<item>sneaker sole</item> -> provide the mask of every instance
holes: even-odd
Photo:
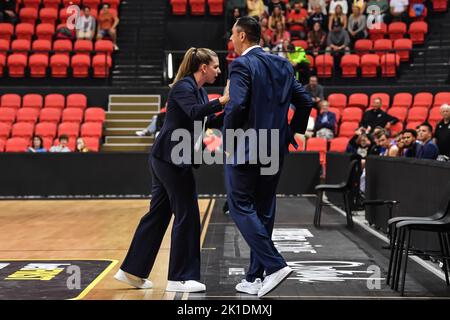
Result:
[[[236,289],[237,292],[242,293],[253,295],[257,295],[259,290],[255,291],[257,292],[252,291],[248,291]]]
[[[165,291],[170,292],[174,292],[191,293],[204,292],[207,290],[205,289],[192,289],[190,290],[181,288],[171,287],[167,287]]]
[[[294,270],[290,270],[287,274],[283,276],[281,280],[274,286],[271,288],[266,292],[262,294],[259,294],[258,292],[258,298],[262,298],[263,297],[277,288],[280,284],[284,282],[284,281],[293,271]]]

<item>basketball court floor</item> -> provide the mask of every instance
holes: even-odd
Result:
[[[178,294],[165,292],[170,244],[170,227],[166,234],[158,257],[150,278],[154,283],[154,289],[136,290],[116,281],[113,277],[126,253],[135,229],[142,215],[148,211],[149,200],[50,200],[0,201],[0,293],[0,300],[19,299],[154,300],[255,299],[256,297],[235,292],[234,285],[242,279],[248,262],[249,250],[230,217],[222,213],[223,199],[199,199],[202,225],[201,241],[202,247],[202,279],[208,288],[205,293]],[[384,283],[389,259],[389,251],[381,248],[386,244],[386,238],[363,223],[363,217],[357,216],[354,230],[345,227],[345,218],[337,207],[325,207],[320,230],[313,226],[314,198],[304,197],[278,198],[277,216],[273,238],[276,245],[294,271],[282,285],[268,295],[266,299],[390,299],[450,299],[450,288],[446,286],[443,272],[433,263],[415,257],[409,262],[405,298],[392,290]]]

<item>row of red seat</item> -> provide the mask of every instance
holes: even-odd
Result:
[[[54,108],[58,109],[71,108],[79,108],[83,110],[87,108],[88,106],[87,98],[85,94],[77,93],[73,93],[66,96],[56,93],[48,94],[44,96],[40,94],[36,93],[25,94],[22,98],[19,94],[7,93],[0,96],[0,108],[10,108],[14,109],[25,108],[34,108],[38,109],[45,108]]]
[[[376,27],[368,29],[369,37],[370,40],[376,40],[383,39],[387,37],[393,40],[405,38],[407,33],[414,44],[423,44],[425,36],[428,32],[428,26],[427,22],[423,21],[414,21],[408,27],[406,23],[400,22],[393,22],[388,25],[384,23],[377,24]]]
[[[92,53],[102,53],[110,55],[113,53],[113,43],[109,40],[97,40],[94,46],[94,42],[90,40],[76,40],[72,45],[72,41],[67,39],[61,39],[53,41],[45,39],[34,40],[32,43],[29,39],[20,39],[12,41],[12,43],[8,40],[0,39],[0,55],[6,56],[8,51],[10,50],[15,53],[27,54],[31,52],[49,55],[48,54],[52,51],[69,55],[72,54],[82,54],[89,55]]]
[[[119,7],[121,0],[20,0],[16,2],[19,6],[23,5],[24,7],[39,8],[41,5],[46,8],[57,8],[62,5],[66,7],[72,4],[75,5],[81,6],[81,5],[90,7],[91,8],[95,8],[102,4],[109,4],[112,8],[116,9]]]
[[[205,15],[206,11],[206,2],[208,2],[209,11],[210,15],[223,15],[224,0],[189,0],[190,11],[191,15]],[[172,15],[187,15],[187,8],[188,0],[170,0],[172,8]]]
[[[26,152],[31,145],[31,141],[24,138],[16,137],[5,140],[0,138],[0,152]],[[98,152],[100,148],[100,139],[96,137],[82,137],[84,141],[87,148],[92,152]],[[49,150],[52,145],[59,145],[59,139],[43,138],[43,144],[45,149]],[[76,143],[76,138],[69,138],[67,146],[72,152],[75,151]]]

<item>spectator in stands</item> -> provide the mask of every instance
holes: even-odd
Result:
[[[409,20],[410,22],[417,21],[423,21],[427,15],[427,8],[424,3],[414,3],[409,6],[408,13]]]
[[[276,32],[278,22],[281,22],[284,29],[286,24],[284,15],[282,14],[281,7],[279,6],[275,6],[274,10],[270,16],[269,19],[269,28],[274,32]]]
[[[98,22],[97,39],[103,39],[108,36],[113,42],[115,50],[119,50],[116,42],[117,40],[117,33],[116,29],[119,22],[119,18],[110,11],[110,4],[103,4],[103,6],[98,17]]]
[[[325,42],[327,37],[326,33],[322,28],[320,23],[319,22],[315,22],[313,27],[311,31],[310,32],[309,30],[307,42],[308,40],[308,50],[312,50],[312,54],[315,56],[319,55],[321,52],[325,47]]]
[[[311,94],[312,99],[314,103],[314,107],[318,107],[320,102],[325,99],[324,98],[324,89],[322,85],[318,84],[318,80],[317,76],[311,76],[309,79],[309,83],[305,86],[305,90]],[[329,104],[326,100],[327,104],[327,105]]]
[[[378,147],[379,147],[378,154],[378,155],[383,156],[388,156],[389,154],[389,150],[391,146],[390,140],[385,130],[382,130],[375,135],[374,135],[376,139]]]
[[[278,6],[283,15],[286,11],[286,3],[281,0],[271,0],[269,4],[268,5],[268,12],[270,17],[276,9]]]
[[[246,10],[247,6],[246,4],[246,0],[228,0],[227,2],[226,0],[225,16],[227,25],[226,28],[227,32],[227,36],[226,39],[228,40],[231,35],[231,29],[232,27],[239,17],[246,15]]]
[[[303,7],[303,2],[296,2],[293,9],[291,9],[289,13],[287,22],[288,24],[291,37],[302,39],[306,39],[307,21],[308,15],[307,11]]]
[[[322,14],[321,8],[320,6],[316,6],[315,8],[314,6],[314,11],[309,17],[308,21],[308,25],[310,29],[314,29],[313,28],[316,22],[318,22],[320,25],[322,30],[326,30],[328,25],[327,24],[327,17],[323,12]]]
[[[76,141],[76,147],[75,151],[84,153],[86,152],[90,152],[90,151],[86,146],[85,142],[83,138],[79,137]]]
[[[354,43],[357,40],[366,38],[368,34],[367,32],[366,25],[366,18],[362,13],[361,15],[361,10],[359,6],[355,5],[352,8],[352,13],[349,18],[348,25],[348,31],[351,38]]]
[[[357,155],[362,158],[360,159],[365,159],[369,153],[369,151],[371,147],[371,142],[367,135],[364,133],[360,133],[359,135],[357,134],[350,140],[348,144],[346,149],[346,153],[350,153],[356,155]]]
[[[95,18],[91,15],[90,14],[90,8],[86,6],[83,11],[84,13],[80,18],[79,22],[80,24],[78,29],[77,30],[77,39],[93,40],[91,39],[93,39],[96,27],[96,22]]]
[[[248,15],[254,17],[259,21],[262,16],[264,15],[265,11],[263,0],[247,0],[247,9]]]
[[[47,152],[47,151],[44,147],[43,143],[43,139],[39,136],[34,136],[32,140],[32,146],[28,148],[28,152],[32,152],[37,153]]]
[[[332,31],[328,35],[327,40],[327,44],[326,53],[331,54],[335,54],[340,55],[344,53],[349,55],[350,51],[349,47],[351,42],[348,32],[344,29],[339,21],[335,21],[333,25]]]
[[[263,17],[260,22],[261,30],[261,46],[264,48],[269,48],[271,45],[271,39],[273,34],[272,30],[268,27],[268,18],[264,17]]]
[[[402,133],[400,132],[394,136],[390,143],[390,145],[387,153],[386,156],[393,157],[399,157],[403,155],[404,143],[403,145],[402,137]]]
[[[346,29],[347,27],[348,22],[346,14],[344,14],[342,10],[342,6],[339,4],[337,5],[334,13],[330,15],[328,23],[328,29],[330,32],[332,31],[335,24],[339,23],[342,25],[343,29]]]
[[[67,135],[61,135],[59,138],[59,143],[57,146],[53,146],[50,148],[50,152],[71,152],[67,145],[69,141],[69,139]]]
[[[371,109],[365,112],[364,112],[362,120],[360,124],[362,127],[367,128],[367,132],[370,133],[372,129],[378,126],[390,131],[390,125],[398,122],[398,119],[388,114],[381,109],[382,105],[382,102],[380,98],[374,98]]]
[[[319,103],[320,108],[320,112],[317,117],[315,123],[314,131],[316,137],[320,138],[324,138],[328,140],[333,138],[336,131],[336,117],[335,113],[329,111],[329,105],[328,101],[324,100]]]
[[[367,14],[370,15],[378,16],[378,14],[382,17],[382,21],[376,20],[378,22],[383,22],[387,23],[389,19],[388,20],[389,9],[389,5],[387,0],[369,0],[367,4]]]
[[[17,21],[16,6],[16,1],[14,0],[0,0],[0,22],[10,23],[14,23]]]
[[[450,107],[448,104],[444,104],[440,107],[440,111],[442,116],[442,120],[436,125],[435,134],[435,141],[439,149],[441,155],[446,155],[444,156],[450,157]]]
[[[286,40],[290,43],[290,34],[289,32],[285,30],[285,25],[280,21],[278,21],[276,25],[276,29],[275,31],[272,35],[271,44],[275,52],[286,51],[287,50],[283,50],[283,45]]]
[[[417,158],[417,154],[421,147],[420,143],[416,141],[417,137],[417,133],[416,130],[411,129],[407,129],[402,132],[402,139],[404,147],[403,157],[413,158]]]
[[[439,154],[439,149],[433,141],[433,133],[432,135],[433,129],[429,123],[425,122],[419,126],[417,139],[423,144],[417,153],[417,158],[427,159],[431,159],[436,160]]]
[[[360,10],[361,14],[363,14],[365,10],[366,6],[366,4],[364,0],[353,0],[352,6],[357,6]]]
[[[393,21],[401,21],[408,22],[408,9],[409,1],[407,0],[390,0],[390,14],[392,18]]]
[[[327,5],[325,1],[326,0],[309,0],[308,3],[308,13],[311,15],[318,11],[316,11],[316,9],[318,6],[320,9],[319,13],[320,11],[325,17],[327,14]]]
[[[296,73],[296,77],[302,85],[306,85],[309,81],[310,73],[310,61],[309,61],[305,51],[302,47],[295,47],[291,42],[287,47],[288,52],[287,55],[288,60],[290,61]]]
[[[136,135],[140,136],[144,136],[148,135],[153,136],[156,138],[158,136],[159,132],[161,129],[165,119],[167,103],[166,102],[166,106],[160,110],[159,114],[157,116],[153,116],[152,120],[148,126],[144,130],[140,130],[136,131]]]
[[[341,6],[342,11],[344,15],[347,15],[348,13],[348,4],[347,0],[331,0],[329,8],[329,15],[335,14],[336,12],[336,8],[337,6]]]

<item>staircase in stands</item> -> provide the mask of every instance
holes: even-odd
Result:
[[[118,33],[118,45],[120,50],[115,54],[115,58],[114,68],[112,72],[112,85],[117,86],[158,86],[162,84],[163,69],[162,60],[163,62],[165,20],[167,4],[167,0],[126,0],[121,3],[120,21]]]
[[[153,143],[153,137],[146,136],[142,137],[136,136],[136,131],[146,128],[150,123],[153,116],[158,114],[160,110],[161,98],[159,95],[110,95],[109,98],[108,110],[106,114],[105,129],[104,133],[105,137],[105,142],[102,147],[101,151],[110,152],[148,152],[150,147]]]

